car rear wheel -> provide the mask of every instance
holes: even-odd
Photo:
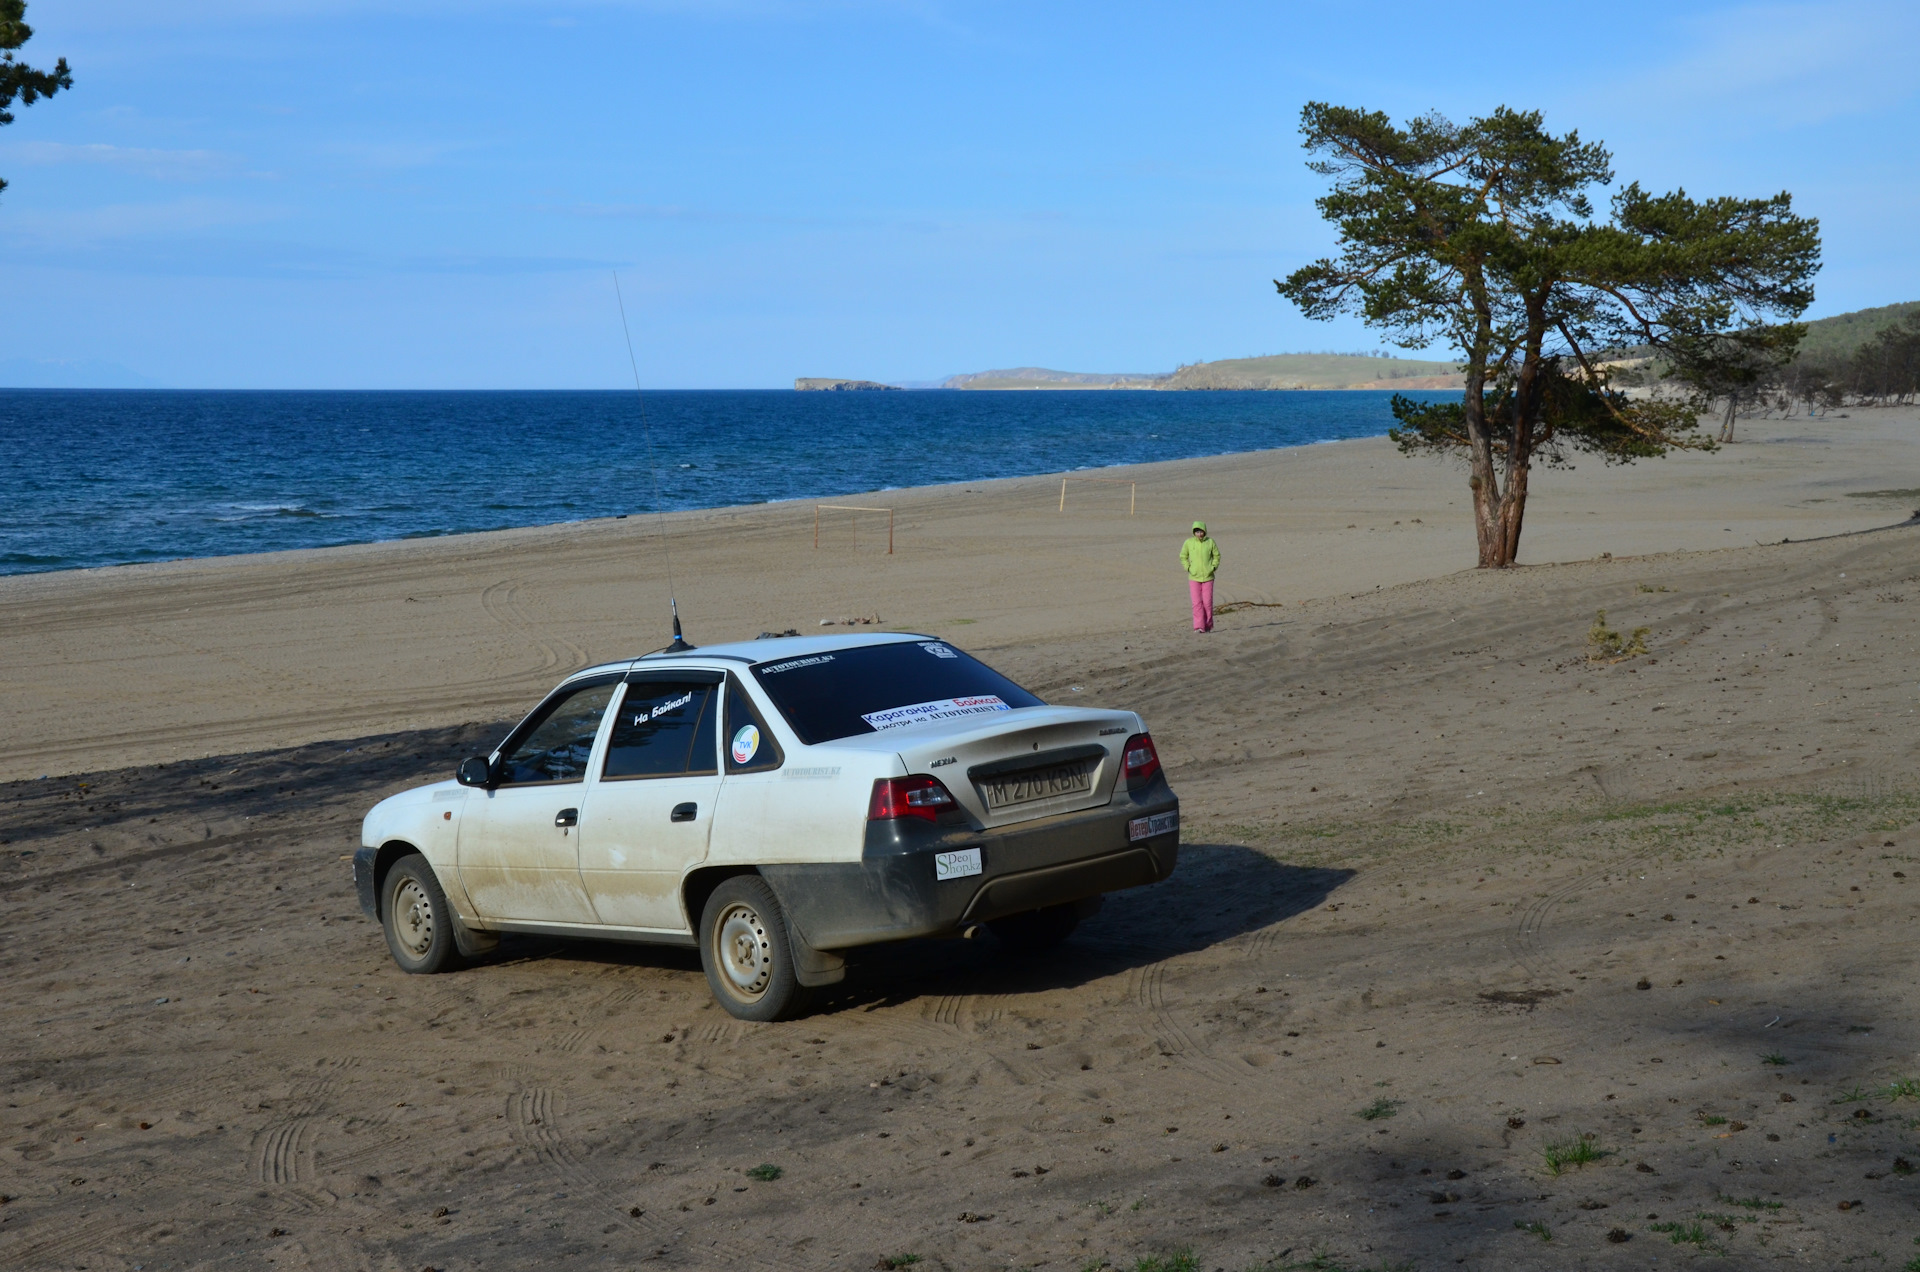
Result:
[[[394,864],[383,883],[382,923],[391,954],[403,971],[415,974],[429,974],[456,969],[461,961],[456,947],[453,912],[429,864],[418,853],[406,856]]]
[[[795,961],[783,911],[771,887],[758,875],[740,875],[724,880],[709,897],[702,914],[700,949],[702,964],[714,996],[729,1013],[738,1018],[763,1022],[786,1019],[803,1011],[808,995],[796,978]]]
[[[1067,939],[1079,923],[1079,908],[1073,902],[1014,915],[992,921],[987,925],[1004,947],[1015,953],[1034,953],[1053,948]]]

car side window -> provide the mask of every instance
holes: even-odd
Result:
[[[604,713],[618,685],[614,682],[585,686],[552,703],[531,729],[502,758],[497,782],[502,785],[540,783],[578,782],[584,778],[591,752]]]
[[[727,745],[726,768],[728,773],[747,773],[777,769],[783,761],[783,755],[763,719],[734,679],[729,678],[726,695],[726,715]]]
[[[614,723],[601,777],[608,779],[710,774],[717,773],[717,685],[648,680],[629,683]]]

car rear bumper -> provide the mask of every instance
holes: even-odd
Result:
[[[861,862],[761,866],[760,872],[775,890],[789,919],[812,948],[830,950],[915,937],[953,935],[990,920],[1163,880],[1173,872],[1179,852],[1178,800],[1161,776],[1138,791],[1118,793],[1109,805],[986,831],[914,821],[872,822]],[[982,873],[955,879],[937,880],[934,854],[979,848]],[[1144,818],[1169,816],[1172,829],[1134,840],[1128,827]]]

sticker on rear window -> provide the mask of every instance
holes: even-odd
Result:
[[[958,657],[956,651],[940,643],[924,643],[920,647],[933,656],[945,659],[953,659]]]
[[[756,726],[748,724],[736,731],[731,743],[731,755],[734,762],[740,765],[748,764],[757,752],[760,744],[760,735]]]
[[[834,656],[830,654],[790,660],[756,668],[759,674],[775,674],[799,668],[827,663],[834,661]]]
[[[904,706],[862,715],[862,719],[877,731],[910,725],[930,720],[942,720],[1012,710],[998,695],[978,695],[939,700]]]

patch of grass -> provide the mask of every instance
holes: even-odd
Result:
[[[895,1272],[899,1269],[906,1269],[923,1262],[923,1256],[912,1253],[890,1256],[883,1256],[872,1266],[881,1272]]]
[[[1569,1166],[1582,1167],[1611,1155],[1611,1151],[1599,1148],[1594,1144],[1594,1136],[1589,1133],[1574,1140],[1547,1144],[1542,1151],[1549,1175],[1558,1176]]]
[[[763,1163],[745,1171],[748,1178],[763,1182],[770,1182],[780,1179],[784,1173],[782,1167],[769,1163]]]
[[[1551,1230],[1547,1224],[1539,1220],[1528,1222],[1519,1220],[1515,1220],[1513,1225],[1516,1229],[1530,1233],[1539,1237],[1544,1242],[1551,1242],[1552,1238]]]
[[[1864,1103],[1870,1098],[1868,1092],[1862,1087],[1856,1086],[1842,1093],[1832,1101],[1833,1104]]]
[[[1889,1084],[1882,1093],[1882,1098],[1889,1102],[1905,1099],[1920,1100],[1920,1079],[1908,1078],[1897,1080]]]
[[[1594,621],[1587,634],[1588,660],[1595,663],[1614,663],[1649,654],[1645,641],[1650,631],[1649,627],[1637,627],[1624,639],[1619,632],[1606,627],[1606,611],[1598,610]]]
[[[1761,1058],[1761,1064],[1775,1066],[1786,1066],[1792,1062],[1782,1054],[1777,1052],[1765,1054]]]
[[[1746,1198],[1739,1198],[1729,1195],[1721,1194],[1716,1197],[1722,1204],[1733,1205],[1755,1210],[1779,1211],[1784,1208],[1784,1203],[1761,1198],[1757,1195]]]
[[[1650,1224],[1648,1231],[1668,1235],[1673,1244],[1693,1244],[1704,1250],[1715,1248],[1710,1236],[1702,1224],[1696,1221],[1691,1223],[1669,1222]]]
[[[1916,1256],[1903,1266],[1902,1272],[1920,1272],[1920,1256]]]
[[[1132,1272],[1198,1272],[1199,1266],[1195,1256],[1189,1251],[1182,1251],[1165,1255],[1145,1256],[1137,1260]]]
[[[1702,1125],[1708,1127],[1718,1126],[1727,1124],[1729,1119],[1723,1116],[1708,1114],[1703,1112],[1697,1115]]]
[[[1718,1225],[1727,1230],[1732,1230],[1735,1225],[1742,1223],[1753,1224],[1758,1222],[1757,1217],[1752,1215],[1737,1215],[1701,1211],[1696,1213],[1696,1219]]]
[[[1666,593],[1673,590],[1665,585],[1651,585],[1641,582],[1638,586],[1638,591],[1644,593]]]
[[[1364,1120],[1372,1121],[1396,1116],[1400,1102],[1386,1097],[1379,1097],[1370,1104],[1357,1112],[1356,1116]]]

